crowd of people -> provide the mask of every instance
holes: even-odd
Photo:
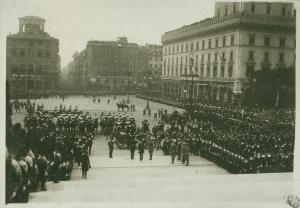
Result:
[[[163,141],[162,147],[168,150],[172,139],[176,138],[178,144],[181,140],[181,136],[188,141],[192,154],[199,155],[213,162],[232,173],[251,173],[274,172],[285,172],[293,170],[294,130],[295,132],[293,116],[289,116],[292,119],[283,121],[279,119],[282,115],[276,114],[263,121],[263,117],[250,112],[241,112],[218,108],[211,106],[202,105],[197,107],[192,115],[186,112],[181,114],[177,112],[167,115],[165,121],[171,125],[173,135],[170,133],[165,145]],[[284,112],[288,114],[293,112]]]
[[[153,111],[153,119],[159,122],[150,129],[150,124],[145,118],[140,127],[129,110],[115,113],[107,112],[102,112],[99,118],[86,112],[79,111],[77,107],[68,109],[62,105],[56,107],[54,111],[44,110],[44,105],[37,105],[29,101],[14,101],[10,103],[17,113],[23,109],[27,112],[24,121],[24,129],[20,123],[15,124],[7,133],[10,140],[17,149],[7,151],[6,158],[6,202],[26,202],[30,191],[46,190],[46,180],[57,182],[70,179],[74,162],[81,166],[83,179],[87,177],[87,173],[91,165],[89,160],[95,135],[98,132],[107,138],[109,157],[113,158],[114,145],[121,149],[128,149],[132,160],[136,157],[134,152],[138,151],[140,161],[144,161],[144,154],[147,149],[149,153],[149,160],[153,159],[154,149],[162,150],[163,155],[169,155],[171,164],[177,160],[188,166],[190,155],[201,156],[232,173],[252,173],[275,172],[285,172],[293,170],[294,133],[295,132],[294,111],[279,111],[275,113],[261,112],[253,112],[240,109],[225,108],[199,104],[193,106],[193,111],[186,111],[182,113],[174,110],[171,114],[165,109],[160,109],[156,112]],[[150,108],[142,110],[143,116],[152,117]],[[101,99],[92,98],[94,103],[100,103]],[[131,105],[130,109],[134,112],[135,106]],[[124,100],[118,103],[127,105]],[[65,97],[61,97],[63,102]]]
[[[6,202],[27,202],[29,193],[33,191],[43,191],[47,190],[46,185],[46,181],[52,181],[56,183],[62,180],[66,180],[70,179],[74,161],[81,165],[82,171],[82,177],[86,178],[87,172],[90,167],[89,156],[90,155],[94,137],[98,127],[97,118],[93,118],[89,113],[84,113],[75,108],[71,108],[67,109],[61,105],[58,111],[51,112],[44,110],[43,106],[26,101],[26,109],[27,113],[24,120],[24,128],[22,128],[20,123],[15,124],[8,132],[7,138],[11,144],[6,153]]]

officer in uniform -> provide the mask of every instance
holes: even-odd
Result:
[[[44,153],[42,151],[38,156],[37,160],[38,172],[38,181],[40,184],[40,188],[42,191],[46,191],[47,190],[46,187],[47,176],[48,162],[46,157]]]
[[[171,160],[172,158],[171,164],[174,164],[174,162],[177,150],[176,140],[174,139],[173,139],[170,145],[170,150]]]
[[[190,165],[189,164],[189,155],[190,149],[189,145],[187,141],[185,141],[183,142],[182,153],[183,153],[182,158],[182,163],[183,165],[186,161],[186,166]]]
[[[128,145],[130,150],[131,156],[132,161],[134,159],[134,155],[136,147],[136,141],[134,137],[130,137],[128,141],[129,144]]]
[[[54,183],[58,183],[60,178],[59,172],[59,168],[61,161],[61,155],[58,151],[54,151],[53,154],[54,166],[53,164],[54,178]]]
[[[145,147],[144,142],[142,137],[138,143],[138,149],[140,157],[140,161],[144,160],[143,159],[143,156]]]
[[[152,159],[154,148],[154,139],[155,138],[151,137],[148,143],[148,147],[149,155],[150,156],[149,160],[153,160]]]
[[[108,142],[109,150],[109,157],[112,158],[114,145],[115,141],[115,139],[111,137],[110,137]]]

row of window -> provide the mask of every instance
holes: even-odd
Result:
[[[200,42],[198,41],[196,42],[182,44],[174,46],[165,47],[164,50],[164,55],[176,54],[177,53],[191,52],[200,50]],[[214,48],[217,48],[227,46],[227,38],[225,35],[222,39],[218,38],[214,38]],[[208,39],[207,41],[203,40],[202,39],[201,45],[201,49],[211,49],[212,47],[212,39]],[[277,46],[281,47],[285,47],[286,45],[286,37],[279,37]],[[255,41],[256,43],[255,34],[249,34],[249,39],[248,44],[252,46],[256,45]],[[271,47],[271,36],[266,36],[264,39],[264,46],[269,47]],[[232,35],[230,41],[230,46],[234,46],[234,35]]]
[[[102,70],[103,71],[99,70],[97,72],[98,77],[99,76],[110,76],[108,75],[115,76],[133,76],[133,75],[132,71],[120,71],[114,72],[116,71]]]
[[[164,49],[164,55],[167,55],[179,53],[190,52],[207,49],[211,49],[212,47],[212,39],[207,39],[209,40],[202,40],[200,46],[200,41],[193,42],[184,44],[179,44],[175,46],[170,47],[172,46],[166,47]],[[215,48],[221,47],[228,46],[227,40],[227,36],[222,37],[222,39],[216,38],[215,39]],[[235,43],[235,37],[236,36],[232,35],[230,37],[230,46],[233,46]],[[200,47],[201,45],[201,49]]]
[[[150,57],[150,61],[161,61],[162,59],[162,57]]]
[[[170,57],[164,59],[164,64],[170,65],[170,64],[174,65],[174,64],[178,65],[180,61],[181,66],[183,64],[187,65],[190,64],[190,58],[187,56],[184,56],[180,57],[174,57],[170,58]],[[213,54],[209,53],[207,55],[207,62],[215,61],[216,62],[220,62],[218,61],[225,62],[226,60],[226,55],[225,51],[221,52],[221,53],[217,51]],[[198,54],[194,56],[193,62],[198,63],[200,58],[200,62],[204,62],[205,60],[205,54]],[[229,61],[233,61],[234,57],[233,59],[234,54],[233,51],[230,51],[229,54]]]
[[[287,14],[287,7],[288,6],[284,5],[281,7],[281,14],[282,16],[286,16]],[[266,8],[265,10],[266,14],[270,14],[271,12],[271,4],[269,3],[267,3]],[[255,3],[251,3],[250,10],[253,14],[256,10],[256,5]]]
[[[282,16],[286,16],[287,14],[287,5],[286,7],[285,5],[281,7],[281,14]],[[272,8],[270,3],[267,3],[266,6],[265,10],[266,14],[271,14],[271,8]],[[256,6],[255,3],[251,3],[250,10],[253,14],[256,10]],[[224,16],[227,16],[228,14],[228,7],[225,7],[224,14]],[[236,13],[237,9],[236,5],[234,3],[233,8],[233,13]],[[219,19],[220,15],[220,8],[218,8],[217,16]]]
[[[41,58],[50,58],[52,57],[51,50],[39,49],[34,50],[32,49],[11,49],[11,57],[20,58],[34,58],[32,57]],[[35,53],[35,56],[32,55]]]
[[[51,43],[54,43],[47,40],[35,40],[29,39],[31,40],[25,39],[16,39],[18,40],[13,40],[13,43],[17,45],[21,44],[22,45],[30,47],[39,46],[44,46],[48,48],[49,48],[51,47]]]
[[[286,46],[286,38],[284,37],[279,37],[278,41],[278,45],[275,46],[284,47]],[[256,45],[255,42],[255,34],[251,34],[250,33],[249,38],[248,44],[252,46]],[[269,47],[271,47],[271,36],[266,36],[264,39],[264,46]]]
[[[254,62],[254,51],[249,51],[248,54],[248,59],[249,61]],[[279,52],[278,57],[279,57],[278,62],[284,62],[285,54],[283,52]],[[264,52],[264,61],[269,61],[270,53],[271,52]]]
[[[153,67],[153,69],[162,68],[162,64],[150,64],[150,68],[152,69]]]
[[[204,73],[205,69],[204,64],[202,64],[199,69],[197,65],[194,70],[194,73],[199,75],[201,77],[215,77],[213,78],[220,77],[225,77],[225,64],[221,64],[220,73],[219,75],[218,72],[218,65],[212,65],[208,64],[206,67],[206,72],[204,76]],[[189,73],[187,71],[187,67],[184,68],[184,71],[182,66],[178,67],[176,66],[174,71],[174,67],[169,68],[171,67],[164,68],[163,73],[164,76],[178,76],[186,74],[191,74]],[[228,78],[232,78],[233,76],[233,64],[229,64],[231,65],[228,65],[228,73],[227,71]],[[212,69],[212,75],[211,72],[211,67]]]

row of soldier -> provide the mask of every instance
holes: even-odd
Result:
[[[273,122],[271,124],[266,122],[265,124],[257,123],[253,120],[244,122],[239,122],[235,119],[231,119],[206,109],[199,109],[193,113],[195,120],[191,120],[186,113],[168,116],[172,118],[169,122],[176,128],[178,132],[182,132],[187,131],[189,136],[190,149],[194,148],[202,156],[233,173],[250,173],[271,172],[292,171],[293,167],[293,156],[294,138],[293,133],[294,129],[290,126],[283,126]],[[181,128],[179,123],[185,120],[185,128]],[[164,149],[168,142],[162,144]]]
[[[6,192],[6,202],[26,202],[28,199],[29,192],[39,190],[46,190],[46,181],[51,180],[55,182],[62,180],[67,180],[70,178],[74,160],[81,165],[83,178],[86,178],[87,172],[90,167],[89,156],[93,142],[95,132],[95,128],[88,128],[88,125],[76,132],[69,131],[67,128],[60,130],[57,123],[58,117],[63,118],[70,116],[78,116],[80,121],[87,122],[91,116],[75,110],[67,114],[60,112],[51,113],[42,109],[41,105],[40,107],[36,108],[31,107],[24,120],[25,128],[24,130],[19,123],[15,124],[8,132],[7,138],[12,145],[9,145],[6,157],[6,179],[7,183]]]

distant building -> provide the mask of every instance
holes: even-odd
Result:
[[[19,18],[19,33],[7,36],[7,79],[10,85],[11,97],[15,98],[19,98],[26,95],[35,94],[56,90],[58,82],[60,69],[59,43],[58,39],[52,37],[44,31],[44,26],[45,20],[36,16],[27,16]]]
[[[146,71],[149,70],[150,78],[149,76],[150,83],[160,80],[162,54],[161,47],[154,45],[139,46],[137,43],[128,43],[127,38],[125,37],[120,37],[115,41],[89,41],[86,48],[80,53],[73,55],[73,60],[69,65],[68,77],[74,81],[75,84],[83,90],[116,93],[126,93],[128,88],[131,93],[138,88],[146,87]]]
[[[238,101],[243,92],[249,85],[254,71],[264,69],[273,69],[295,65],[295,13],[293,3],[273,2],[217,2],[215,5],[215,16],[162,34],[163,52],[163,67],[162,74],[163,96],[184,99],[193,97],[196,100],[204,100],[224,102],[233,102]]]

